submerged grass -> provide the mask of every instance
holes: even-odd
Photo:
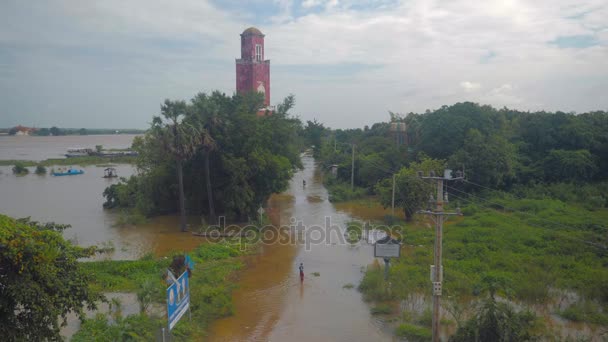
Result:
[[[203,244],[189,254],[195,264],[190,280],[192,321],[185,319],[180,322],[172,332],[173,339],[182,340],[199,340],[206,335],[208,326],[213,320],[233,314],[233,310],[231,293],[235,286],[235,280],[237,273],[244,265],[241,256],[251,253],[255,249],[255,245],[243,245],[238,241],[213,244]],[[109,292],[140,292],[142,287],[151,285],[153,303],[164,305],[167,284],[164,279],[165,272],[172,258],[155,258],[150,255],[139,260],[129,261],[95,261],[82,263],[83,269],[90,274],[93,280],[92,287],[100,291]],[[87,319],[75,337],[85,341],[91,336],[114,336],[114,326],[123,324],[119,321],[112,324],[102,317],[97,317],[92,319]],[[166,326],[166,317],[157,317],[141,315],[135,318],[126,317],[135,322],[133,326],[159,327]],[[128,330],[131,325],[127,324],[124,328]],[[137,335],[141,331],[134,331]],[[143,340],[150,336],[146,335]]]
[[[462,208],[465,216],[461,218],[452,218],[445,224],[443,241],[444,251],[443,263],[444,269],[443,295],[455,298],[468,298],[483,295],[488,289],[483,281],[495,278],[499,295],[527,304],[543,303],[550,299],[550,289],[554,288],[576,292],[586,301],[599,303],[593,307],[574,306],[560,313],[564,318],[602,325],[608,324],[604,312],[608,312],[608,226],[608,210],[594,208],[593,210],[551,199],[533,199],[519,200],[507,198],[491,198],[497,208],[489,208],[487,202],[470,203]],[[430,296],[429,265],[433,263],[434,230],[428,228],[433,224],[425,217],[417,217],[415,221],[404,226],[402,257],[392,262],[389,278],[391,291],[387,291],[382,268],[369,266],[359,287],[366,300],[380,302],[392,299],[405,299],[409,294],[418,293]]]

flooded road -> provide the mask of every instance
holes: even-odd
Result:
[[[382,324],[371,316],[368,306],[363,301],[356,287],[363,275],[362,270],[374,260],[372,245],[349,245],[342,236],[345,224],[352,219],[348,214],[338,212],[328,200],[328,195],[317,172],[312,157],[303,156],[304,169],[294,176],[286,193],[273,197],[269,203],[269,210],[274,223],[295,228],[301,238],[298,243],[265,245],[263,251],[251,261],[251,265],[243,273],[233,297],[234,301],[235,315],[215,322],[211,328],[210,341],[392,341],[391,334],[382,330]],[[305,267],[305,280],[300,282],[297,267],[301,262]],[[353,289],[343,288],[348,284],[355,285]],[[306,180],[307,187],[302,186],[302,180]],[[302,223],[303,229],[299,229],[298,223]],[[329,230],[330,236],[325,235]]]

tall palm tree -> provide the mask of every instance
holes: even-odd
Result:
[[[209,218],[210,222],[215,222],[216,218],[211,181],[210,164],[211,153],[217,149],[216,139],[215,138],[224,123],[220,113],[220,104],[218,103],[224,95],[218,92],[214,92],[211,96],[201,93],[197,94],[192,101],[195,115],[199,121],[202,129],[205,133],[202,138],[202,147],[204,159],[205,178],[208,206],[209,204]]]
[[[183,180],[183,162],[193,156],[201,143],[203,135],[198,127],[189,120],[188,113],[188,105],[183,101],[172,101],[167,99],[161,106],[161,113],[162,117],[154,117],[152,126],[156,129],[164,143],[165,148],[172,156],[175,159],[178,179],[180,214],[180,229],[182,232],[186,231],[186,223],[185,200]],[[163,122],[163,118],[167,121]]]

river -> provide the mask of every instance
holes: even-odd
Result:
[[[71,228],[64,231],[64,237],[82,246],[97,245],[114,247],[114,252],[101,257],[117,259],[135,259],[150,251],[160,256],[172,250],[192,249],[201,242],[197,239],[192,239],[192,235],[180,233],[176,216],[168,216],[153,218],[144,224],[136,226],[115,226],[121,215],[120,211],[104,210],[102,206],[104,199],[102,195],[105,188],[117,182],[117,178],[109,179],[103,178],[104,166],[90,166],[82,167],[74,166],[85,171],[83,175],[57,177],[47,175],[35,175],[33,166],[29,168],[30,174],[23,176],[16,176],[12,174],[10,166],[0,166],[0,213],[17,218],[28,216],[37,221],[70,224]],[[93,148],[97,145],[102,145],[106,148],[129,148],[135,135],[90,135],[86,136],[32,137],[28,136],[0,136],[0,159],[41,160],[49,158],[61,158],[69,147],[82,147]],[[119,177],[128,177],[137,171],[130,165],[115,165]],[[197,223],[197,218],[189,218],[192,224]]]

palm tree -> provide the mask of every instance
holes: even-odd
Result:
[[[226,96],[218,92],[214,92],[210,97],[203,93],[198,93],[192,101],[196,117],[199,121],[203,131],[205,132],[202,138],[202,147],[204,159],[205,176],[205,180],[207,192],[207,199],[209,207],[209,218],[210,222],[215,222],[216,217],[212,190],[210,170],[210,159],[212,152],[218,148],[214,136],[218,134],[220,129],[224,123],[220,113],[221,106],[219,102]]]
[[[166,150],[172,155],[175,160],[177,169],[179,193],[180,217],[180,228],[182,232],[186,231],[186,223],[185,200],[183,180],[183,162],[193,156],[201,142],[203,135],[198,127],[189,120],[188,113],[188,107],[185,101],[172,101],[167,99],[161,106],[161,114],[167,122],[163,122],[162,117],[154,117],[153,122],[153,129],[156,129],[165,146]]]

